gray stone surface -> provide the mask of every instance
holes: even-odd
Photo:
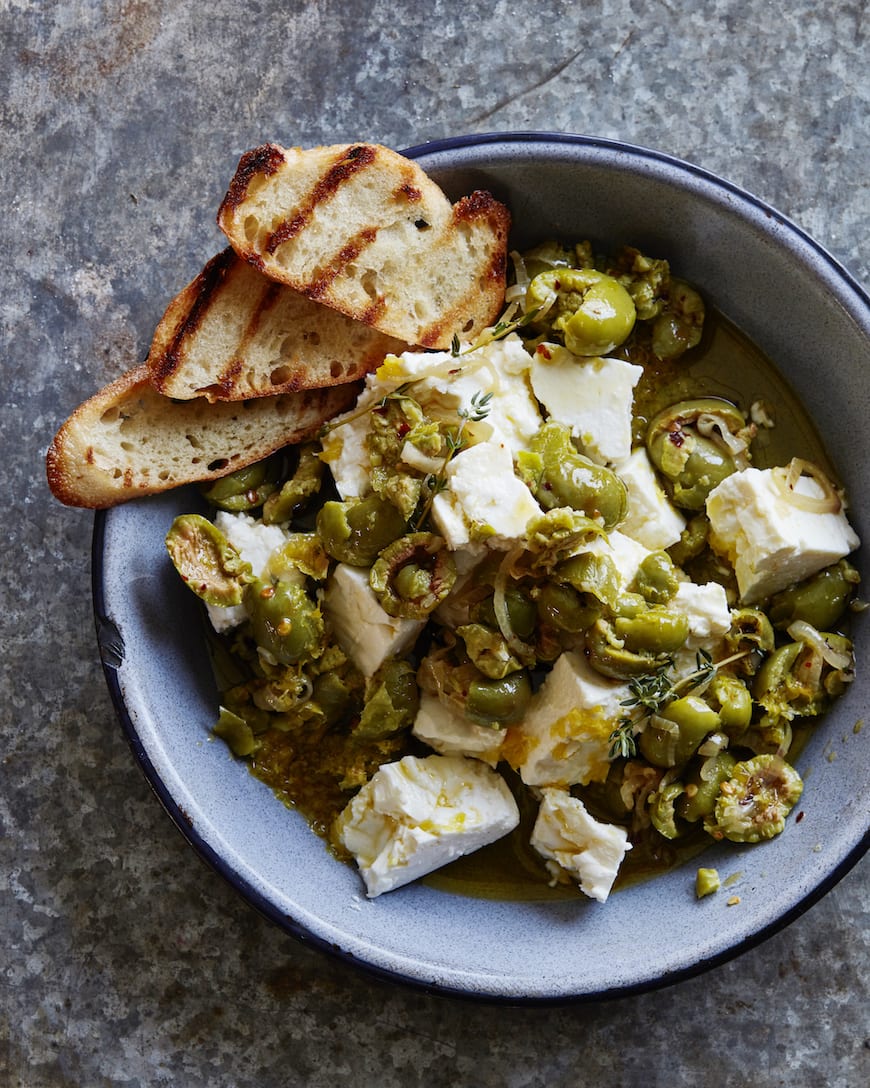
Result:
[[[661,992],[593,1006],[527,1010],[470,1005],[378,982],[300,945],[257,916],[187,849],[151,794],[116,725],[99,667],[92,628],[89,580],[90,515],[55,505],[44,486],[42,455],[56,427],[80,400],[143,357],[164,304],[219,244],[213,214],[241,151],[266,139],[308,144],[363,138],[401,147],[454,133],[518,129],[567,130],[623,139],[682,156],[758,193],[809,231],[867,285],[870,226],[870,76],[867,9],[863,1],[619,0],[402,4],[396,0],[146,2],[0,1],[3,234],[0,437],[10,516],[2,565],[0,751],[0,1083],[5,1087],[311,1085],[447,1086],[681,1085],[857,1088],[870,1082],[868,870],[866,859],[813,909],[763,945],[703,976]],[[643,925],[626,941],[655,939]]]

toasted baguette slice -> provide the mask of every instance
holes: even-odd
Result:
[[[126,373],[80,406],[60,428],[46,455],[48,485],[56,498],[68,506],[103,508],[188,483],[216,478],[261,459],[280,448],[315,435],[324,422],[349,407],[360,389],[358,383],[257,399],[233,404],[211,404],[203,399],[180,402],[163,397],[151,385],[147,366],[143,365]]]
[[[227,248],[208,263],[200,274],[171,302],[156,331],[147,361],[152,383],[162,394],[183,400],[205,395],[208,400],[237,400],[334,385],[361,378],[380,363],[387,353],[399,354],[409,345],[311,300],[284,285],[269,279]]]
[[[510,217],[506,208],[486,192],[476,192],[452,205],[440,188],[414,162],[378,144],[336,145],[303,150],[267,144],[244,154],[218,213],[218,222],[236,252],[268,275],[317,301],[410,344],[446,350],[455,334],[471,338],[496,320],[503,303]]]

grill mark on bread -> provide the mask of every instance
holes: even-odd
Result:
[[[243,154],[231,182],[227,193],[219,208],[218,221],[224,212],[233,210],[245,199],[251,180],[258,174],[269,176],[275,173],[286,160],[282,148],[270,143],[258,147]]]
[[[213,305],[226,278],[227,271],[237,258],[231,246],[227,247],[207,263],[188,289],[194,296],[194,301],[178,325],[170,342],[152,366],[152,379],[157,387],[169,379],[181,363],[185,343],[194,336],[209,308]]]
[[[312,281],[306,293],[308,297],[316,301],[324,296],[335,279],[343,272],[346,267],[356,260],[366,247],[372,244],[377,235],[377,228],[365,228],[343,246],[327,267]]]
[[[264,246],[265,253],[272,255],[280,245],[299,234],[308,224],[319,206],[333,198],[338,189],[359,171],[371,165],[377,157],[375,148],[370,145],[354,145],[317,181],[307,200],[291,218],[283,222],[269,234]]]

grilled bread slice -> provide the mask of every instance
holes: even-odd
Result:
[[[200,274],[172,301],[156,330],[147,362],[153,386],[167,396],[182,399],[204,396],[209,400],[237,400],[334,385],[361,378],[380,363],[387,353],[402,353],[409,345],[305,297],[292,289],[266,277],[227,248],[208,263]]]
[[[428,348],[448,349],[455,333],[470,339],[496,319],[503,304],[510,218],[508,210],[488,193],[477,191],[452,205],[440,188],[412,161],[378,144],[335,145],[303,150],[266,144],[244,154],[218,213],[218,222],[236,252],[271,278],[351,317],[408,343]]]
[[[81,405],[60,428],[46,455],[48,485],[56,498],[69,507],[104,508],[191,482],[216,478],[261,459],[280,448],[315,435],[324,422],[351,406],[360,390],[358,382],[241,402],[212,404],[204,399],[175,401],[161,395],[152,387],[146,364],[128,372]]]

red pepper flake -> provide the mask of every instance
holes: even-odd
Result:
[[[552,354],[549,349],[546,345],[540,344],[537,348],[537,353],[541,355],[548,360],[552,359]]]
[[[410,426],[407,422],[403,421],[398,425],[397,429],[397,433],[399,437],[403,437],[411,430]]]
[[[668,439],[676,448],[681,448],[685,441],[685,432],[678,429],[668,433]]]

